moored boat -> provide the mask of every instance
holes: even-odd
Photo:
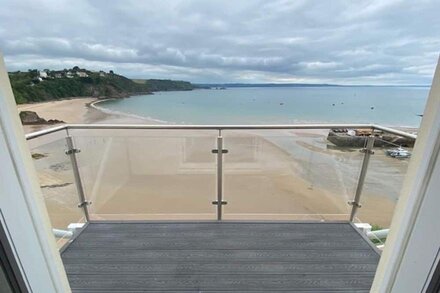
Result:
[[[408,158],[412,155],[411,154],[408,150],[406,150],[399,146],[398,148],[390,149],[385,151],[386,154],[391,157],[396,158]]]

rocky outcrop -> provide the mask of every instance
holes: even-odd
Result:
[[[349,135],[345,133],[336,133],[335,131],[331,130],[327,136],[327,140],[339,147],[346,147],[361,148],[366,145],[367,136],[363,136]],[[384,134],[380,135],[375,135],[377,138],[374,144],[375,147],[389,147],[393,146],[412,147],[414,146],[415,141],[411,139],[388,134]]]
[[[366,143],[367,137],[363,136],[350,136],[345,134],[341,134],[330,131],[328,135],[327,140],[331,142],[337,146],[344,147],[352,147],[359,148],[364,147]]]
[[[36,112],[32,111],[21,111],[19,114],[22,124],[25,125],[45,124],[53,124],[66,123],[63,121],[55,119],[51,119],[47,120],[43,118],[39,117],[39,116]]]

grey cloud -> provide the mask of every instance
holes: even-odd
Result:
[[[430,84],[440,46],[440,23],[437,16],[440,6],[437,0],[422,0],[417,2],[396,0],[380,1],[289,1],[285,0],[271,1],[103,1],[74,1],[61,0],[23,1],[3,0],[0,10],[0,50],[4,53],[8,70],[25,70],[29,68],[62,68],[76,65],[94,69],[110,69],[132,77],[185,79],[197,82],[313,82],[396,84]]]

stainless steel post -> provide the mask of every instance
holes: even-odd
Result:
[[[350,219],[351,223],[353,221],[357,211],[357,209],[361,207],[360,200],[364,183],[368,168],[369,161],[372,154],[374,154],[373,150],[374,144],[375,139],[374,136],[369,136],[367,139],[367,143],[365,148],[362,151],[364,152],[364,156],[360,173],[357,186],[355,195],[353,201],[349,202],[348,204],[352,205],[351,216],[350,214]]]
[[[78,207],[83,209],[84,211],[85,217],[87,221],[90,221],[89,217],[88,206],[92,203],[87,201],[86,201],[83,187],[79,171],[76,155],[80,150],[76,149],[75,149],[72,138],[71,136],[67,136],[66,139],[68,149],[66,150],[66,154],[69,155],[71,161],[75,182],[75,183],[79,198],[80,202],[78,205]]]
[[[212,152],[216,154],[217,154],[217,200],[212,202],[213,204],[217,205],[217,220],[222,220],[222,206],[226,204],[227,204],[227,202],[223,200],[223,154],[228,152],[227,150],[223,149],[223,138],[221,134],[221,130],[219,130],[219,134],[217,138],[217,149],[213,150]]]

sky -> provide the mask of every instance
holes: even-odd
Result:
[[[61,69],[76,66],[93,70],[109,70],[133,78],[157,78],[186,80],[198,83],[300,83],[429,85],[440,53],[440,0],[403,1],[399,0],[331,0],[293,0],[261,1],[227,0],[219,1],[199,0],[171,1],[47,0],[0,0],[0,51],[3,53],[8,71],[25,70],[30,68],[45,69]]]

